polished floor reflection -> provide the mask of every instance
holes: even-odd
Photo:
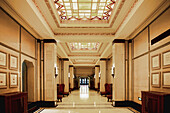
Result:
[[[80,85],[80,90],[74,91],[72,91],[70,95],[68,97],[64,97],[63,100],[63,102],[59,102],[57,107],[55,108],[45,108],[40,109],[41,113],[134,113],[128,108],[121,108],[113,107],[111,104],[111,102],[107,102],[107,98],[100,95],[96,91],[90,90],[89,91],[88,85],[82,85],[81,87]]]

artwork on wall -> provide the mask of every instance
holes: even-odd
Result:
[[[160,84],[161,80],[160,82],[161,78],[160,80],[161,75],[160,77],[160,72],[156,72],[158,73],[152,73],[151,76],[151,83],[152,87],[160,87]]]
[[[7,88],[7,72],[1,72],[0,70],[0,88]]]
[[[151,57],[151,62],[152,70],[159,69],[160,69],[161,65],[160,60],[161,62],[160,55],[160,54],[156,55],[155,55]]]
[[[170,71],[164,71],[166,72],[162,72],[162,77],[163,77],[162,79],[163,83],[162,81],[162,86],[165,88],[170,88]]]
[[[17,87],[18,85],[18,74],[16,73],[10,73],[10,87]]]
[[[7,68],[7,53],[0,51],[0,68]]]
[[[162,53],[162,64],[163,68],[165,68],[170,67],[170,50],[167,51]]]
[[[18,68],[18,57],[13,55],[10,55],[10,56],[9,60],[10,58],[9,62],[10,60],[10,65],[9,66],[11,70],[17,70]]]

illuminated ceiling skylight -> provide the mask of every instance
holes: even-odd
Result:
[[[99,43],[98,42],[96,43],[97,42],[93,43],[78,43],[74,42],[76,43],[70,43],[70,46],[72,50],[97,50],[99,46]]]
[[[54,0],[55,5],[58,12],[61,20],[108,20],[110,16],[116,0]]]

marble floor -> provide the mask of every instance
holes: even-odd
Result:
[[[81,87],[80,85],[80,90],[74,91],[72,91],[70,95],[68,97],[64,97],[62,102],[58,102],[58,106],[55,108],[41,108],[35,113],[134,113],[134,112],[131,108],[113,107],[111,102],[107,102],[107,98],[102,96],[98,93],[96,91],[90,90],[89,90],[88,86],[84,85],[82,85]]]

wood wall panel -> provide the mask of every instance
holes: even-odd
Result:
[[[38,76],[36,72],[37,72],[36,61],[36,57],[35,53],[36,49],[35,44],[36,39],[31,36],[28,32],[22,29],[22,34],[20,31],[21,25],[14,20],[1,9],[0,10],[0,42],[4,44],[0,45],[0,50],[6,52],[8,55],[8,68],[6,69],[0,69],[2,71],[8,72],[7,81],[8,79],[7,85],[8,85],[6,89],[0,89],[0,93],[7,93],[19,91],[22,91],[22,65],[23,61],[28,61],[33,63],[34,68],[31,69],[33,74],[31,74],[29,75],[33,78],[32,79],[28,81],[32,82],[30,83],[31,87],[29,87],[31,94],[29,94],[29,98],[31,95],[31,99],[28,99],[32,101],[32,102],[38,100],[36,99],[41,98],[36,95],[39,89],[38,86],[37,88],[39,82],[37,82],[37,78]],[[10,70],[9,67],[9,54],[14,55],[18,57],[18,70]],[[14,88],[10,88],[9,85],[9,73],[18,73],[18,87]],[[20,33],[22,36],[21,43],[20,41]]]
[[[147,28],[137,36],[134,40],[134,57],[138,56],[146,52],[148,52],[148,29]]]
[[[7,72],[7,88],[1,89],[0,90],[0,94],[5,93],[9,93],[19,91],[20,85],[20,78],[19,75],[20,77],[19,71],[18,71],[20,67],[19,65],[19,61],[18,63],[18,70],[11,70],[9,68],[9,54],[14,55],[18,57],[18,62],[19,60],[19,53],[7,48],[0,45],[0,50],[6,52],[8,54],[7,63],[7,69],[4,69],[0,68],[0,72],[1,71]],[[9,85],[10,81],[9,80],[9,73],[12,73],[10,72],[14,73],[18,73],[18,87],[14,88],[10,88]]]
[[[133,51],[128,54],[131,54],[132,56],[132,65],[134,61],[134,66],[130,66],[129,71],[131,71],[130,67],[131,69],[132,67],[132,72],[130,72],[130,85],[131,83],[129,90],[130,93],[129,94],[133,101],[137,102],[137,103],[141,104],[141,101],[138,100],[138,97],[141,97],[141,91],[149,91],[149,90],[153,91],[170,92],[170,89],[166,88],[162,88],[162,81],[161,83],[161,87],[159,88],[153,88],[151,85],[151,73],[157,72],[170,71],[170,68],[167,68],[163,69],[162,66],[162,54],[161,57],[161,69],[156,70],[152,70],[151,63],[151,58],[153,55],[160,54],[165,51],[170,50],[170,44],[166,44],[169,42],[170,42],[170,36],[158,42],[157,42],[153,45],[151,45],[151,40],[155,38],[164,32],[169,29],[170,25],[170,19],[169,21],[170,15],[170,11],[169,9],[164,12],[156,19],[143,30],[138,36],[134,38],[132,42],[134,41],[134,47],[132,43],[132,50],[134,50],[134,57],[133,55]],[[161,75],[161,82],[162,80],[162,73]]]
[[[11,47],[17,49],[15,50],[19,50],[19,33],[20,29],[18,24],[7,15],[0,9],[0,42],[1,42]]]
[[[141,101],[138,100],[138,97],[141,97],[141,91],[147,91],[149,87],[149,77],[148,79],[149,72],[148,59],[148,55],[145,55],[139,58],[134,60],[134,101],[140,104],[141,104]]]
[[[152,70],[152,68],[150,64],[151,70],[151,71],[150,76],[151,74],[151,73],[160,72],[166,71],[170,71],[170,68],[163,68],[162,63],[163,62],[162,59],[162,53],[168,50],[170,50],[170,45],[166,46],[155,51],[151,52],[151,55],[150,60],[152,56],[159,54],[161,54],[161,68],[157,70]],[[163,88],[162,85],[162,72],[161,75],[161,87],[160,88],[156,88],[151,86],[151,91],[155,91],[168,92],[170,93],[170,88]],[[151,62],[150,63],[151,65]]]
[[[27,31],[22,28],[21,31],[21,51],[35,58],[35,41],[36,39],[31,36]]]
[[[158,36],[169,29],[170,29],[170,9],[169,9],[164,13],[150,25],[150,40],[151,40]],[[160,41],[153,45],[151,45],[151,50],[161,45],[165,44],[165,43],[170,41],[170,36]]]

